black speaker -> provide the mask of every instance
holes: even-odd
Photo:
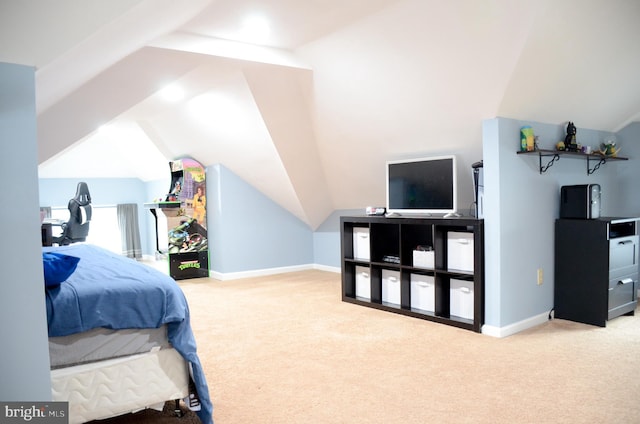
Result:
[[[474,194],[475,214],[476,218],[480,219],[484,218],[484,190],[483,161],[480,161],[472,164],[474,187]]]

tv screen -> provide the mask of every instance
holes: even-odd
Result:
[[[457,195],[456,162],[455,156],[444,156],[392,161],[387,161],[387,209],[388,213],[411,214],[457,214]]]

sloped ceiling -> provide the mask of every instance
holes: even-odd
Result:
[[[578,127],[615,131],[640,118],[640,82],[635,74],[640,67],[640,2],[633,0],[320,0],[191,0],[185,3],[168,0],[21,0],[0,0],[0,61],[36,66],[40,177],[136,177],[145,180],[167,179],[167,160],[189,155],[207,166],[221,163],[315,229],[334,210],[384,204],[384,161],[391,159],[449,153],[459,155],[461,186],[461,200],[471,199],[471,164],[482,157],[481,120],[498,116],[561,124],[571,119]],[[257,42],[241,31],[242,20],[251,14],[262,14],[269,22],[271,33]],[[184,91],[184,99],[171,103],[163,98],[161,88],[178,83]]]

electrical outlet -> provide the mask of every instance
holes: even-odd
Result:
[[[543,283],[543,271],[540,267],[537,271],[537,283],[538,285],[542,285]]]

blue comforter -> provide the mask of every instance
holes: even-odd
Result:
[[[127,258],[88,243],[56,247],[45,247],[42,251],[52,251],[81,258],[74,273],[58,287],[46,290],[46,301],[49,337],[62,336],[102,327],[113,329],[138,328],[156,328],[167,323],[169,343],[191,364],[192,376],[201,404],[201,410],[196,413],[204,424],[213,423],[212,414],[213,408],[203,370],[197,354],[195,338],[191,330],[189,308],[183,293],[175,281],[167,275]]]

